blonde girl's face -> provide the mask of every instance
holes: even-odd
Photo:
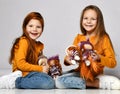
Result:
[[[27,31],[30,38],[34,40],[35,40],[40,37],[40,36],[42,33],[42,25],[39,20],[35,19],[31,19],[26,26],[26,31]]]
[[[83,28],[87,31],[87,35],[88,34],[94,33],[94,31],[97,25],[97,15],[95,11],[91,9],[87,10],[84,12],[82,23]]]

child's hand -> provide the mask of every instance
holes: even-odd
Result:
[[[91,56],[94,61],[100,61],[100,56],[96,53],[92,53]]]
[[[48,74],[49,70],[49,65],[47,64],[41,67],[43,67],[43,72]]]

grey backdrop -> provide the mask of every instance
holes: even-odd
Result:
[[[40,38],[38,39],[41,41],[45,44],[44,54],[49,57],[50,56],[54,55],[59,54],[61,63],[64,69],[69,69],[63,65],[63,60],[65,53],[65,49],[68,45],[72,44],[74,38],[77,33],[80,33],[79,25],[80,15],[83,8],[88,5],[92,4],[96,5],[100,8],[103,13],[106,29],[110,36],[112,40],[115,50],[118,64],[116,68],[114,69],[110,69],[106,68],[105,73],[110,74],[116,75],[116,76],[120,77],[120,72],[119,74],[120,68],[120,45],[119,41],[120,37],[119,38],[120,28],[119,30],[120,24],[120,1],[118,0],[0,0],[0,69],[10,69],[11,67],[8,62],[10,50],[13,40],[17,37],[21,35],[22,31],[21,26],[22,28],[22,23],[24,18],[28,13],[32,11],[36,11],[40,12],[43,16],[45,21],[45,25],[44,32]]]

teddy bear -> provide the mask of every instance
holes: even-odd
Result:
[[[58,55],[52,56],[48,58],[46,56],[43,55],[39,56],[38,63],[38,65],[46,66],[44,65],[48,64],[49,66],[49,70],[48,75],[49,75],[54,79],[58,76],[62,75],[62,67],[60,63],[59,56]]]
[[[86,66],[90,66],[91,62],[90,63],[90,58],[94,61],[99,61],[100,59],[95,50],[94,49],[93,45],[89,42],[89,40],[85,41],[83,41],[78,44],[80,48],[80,52],[82,59],[81,60],[85,62]]]
[[[66,55],[64,60],[64,64],[67,65],[74,65],[79,63],[80,61],[80,55],[79,51],[76,46],[73,45],[69,45],[71,46],[67,47],[65,51]]]
[[[80,65],[79,66],[80,75],[83,79],[93,81],[95,77],[99,74],[103,72],[102,68],[100,68],[104,66],[101,66],[99,62],[100,62],[100,58],[96,51],[95,51],[93,46],[90,42],[89,40],[85,41],[80,41],[82,42],[78,43],[78,47],[76,46],[71,46],[67,48],[66,55],[64,60],[64,64],[67,65],[73,65],[72,62],[73,59],[75,61],[79,63],[76,63]],[[72,54],[75,52],[77,52],[77,57],[78,57],[80,58],[76,61],[76,59],[74,58],[76,54]]]
[[[48,64],[50,68],[49,73],[48,73],[51,77],[55,79],[56,77],[62,75],[62,67],[60,63],[59,55],[54,55],[56,56],[49,57],[48,60]]]
[[[79,43],[80,51],[81,60],[80,67],[80,73],[81,77],[82,77],[87,80],[93,81],[95,77],[103,72],[102,67],[104,67],[100,65],[100,58],[96,51],[95,51],[93,46],[88,39],[87,41],[83,41]]]

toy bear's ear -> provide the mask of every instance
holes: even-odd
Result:
[[[66,56],[67,55],[68,57],[68,51],[72,50],[77,47],[75,45],[71,45],[69,46],[65,49]]]
[[[48,60],[48,62],[52,60],[59,60],[59,55],[57,53],[57,55],[49,57]]]
[[[38,65],[45,65],[46,62],[47,64],[47,57],[43,55],[41,55],[40,57],[39,55]]]

